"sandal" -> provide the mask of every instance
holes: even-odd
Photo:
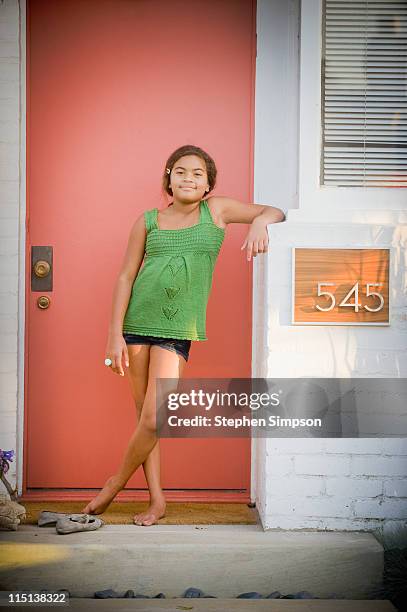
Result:
[[[52,525],[56,523],[59,518],[70,516],[70,513],[64,513],[48,511],[44,510],[39,514],[38,521],[38,526]]]
[[[67,534],[76,532],[96,530],[104,525],[104,521],[103,520],[87,514],[72,514],[59,518],[56,524],[56,530],[58,534]]]

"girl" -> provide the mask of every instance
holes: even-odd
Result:
[[[215,196],[207,197],[215,186],[217,170],[213,159],[201,148],[190,144],[179,148],[168,158],[163,176],[163,190],[173,198],[171,204],[164,210],[152,209],[140,214],[132,227],[124,260],[114,289],[111,321],[106,349],[106,365],[110,365],[112,372],[124,376],[123,359],[128,370],[131,389],[138,417],[138,426],[131,438],[121,464],[115,475],[109,478],[101,491],[81,512],[91,514],[102,514],[142,463],[150,494],[150,504],[147,511],[133,516],[136,525],[152,525],[165,515],[166,504],[160,481],[160,455],[156,429],[155,378],[180,378],[189,356],[191,341],[206,340],[206,307],[211,287],[214,266],[223,241],[226,227],[230,223],[251,224],[241,249],[247,248],[247,260],[267,251],[268,245],[267,224],[283,221],[286,217],[281,209],[270,206],[243,203],[226,197]],[[144,257],[144,266],[140,269]]]

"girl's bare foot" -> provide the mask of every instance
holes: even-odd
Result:
[[[106,482],[103,488],[95,498],[89,502],[85,508],[80,512],[90,514],[99,514],[104,512],[113,500],[116,495],[123,487],[123,485],[119,483],[118,479],[116,475],[109,478]]]
[[[156,499],[150,502],[148,509],[144,512],[134,515],[134,524],[142,526],[149,526],[157,523],[159,519],[165,516],[166,504],[165,499],[164,497]]]

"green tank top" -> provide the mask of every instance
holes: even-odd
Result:
[[[123,332],[170,338],[198,340],[206,340],[206,311],[208,299],[212,285],[213,272],[217,257],[224,239],[225,231],[214,223],[206,200],[202,200],[199,205],[200,211],[199,223],[187,228],[160,230],[157,222],[158,208],[146,211],[144,215],[147,235],[144,261],[134,281],[130,298],[123,322]]]

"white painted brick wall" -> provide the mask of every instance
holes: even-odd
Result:
[[[368,479],[363,477],[358,479],[357,478],[335,477],[324,479],[325,483],[325,491],[326,495],[354,498],[374,498],[383,494],[383,480],[374,478]]]
[[[17,335],[18,305],[20,180],[20,118],[19,114],[20,96],[19,16],[19,8],[17,0],[5,0],[0,6],[0,449],[17,451],[17,361],[18,339]],[[16,470],[17,464],[15,458],[7,474],[8,481],[15,487],[17,477]],[[0,481],[0,491],[5,491],[4,485]]]
[[[390,197],[385,209],[367,209],[366,204],[345,213],[341,207],[327,211],[317,207],[313,201],[306,201],[294,177],[288,182],[282,168],[296,169],[300,176],[298,157],[300,130],[296,78],[306,81],[308,74],[299,74],[296,24],[289,16],[289,5],[293,8],[295,4],[258,0],[257,19],[261,25],[257,35],[255,160],[254,201],[289,209],[286,223],[269,226],[269,253],[255,258],[253,280],[253,377],[269,378],[302,377],[407,377],[407,303],[404,290],[406,251],[406,212],[395,206],[393,211]],[[407,519],[406,466],[407,439],[296,439],[253,439],[253,452],[257,460],[253,470],[263,469],[263,479],[258,479],[253,473],[253,481],[264,486],[256,486],[255,497],[264,528],[356,530],[372,530],[382,523],[391,525]],[[391,326],[382,328],[291,326],[291,247],[348,247],[363,246],[393,247],[395,255],[391,299]],[[276,58],[283,66],[290,61],[289,70],[270,81],[270,75],[276,75]],[[277,36],[269,36],[276,24],[280,27]],[[317,149],[310,165],[318,166]],[[298,208],[300,200],[306,207]]]
[[[407,498],[407,483],[406,479],[402,478],[396,479],[394,478],[390,480],[385,480],[383,483],[384,491],[384,495],[390,498],[392,497]]]
[[[308,455],[310,456],[294,456],[294,465],[296,474],[303,474],[329,476],[336,475],[350,475],[350,457],[339,455],[330,456],[326,455],[322,457]]]
[[[407,457],[401,456],[378,457],[371,455],[366,455],[362,457],[354,457],[352,467],[352,475],[372,475],[395,476],[407,476]]]
[[[300,29],[292,17],[296,4],[265,0],[257,2],[257,41],[254,188],[254,201],[289,209],[286,223],[269,226],[269,252],[254,259],[253,290],[253,377],[269,378],[302,377],[407,377],[407,306],[405,293],[406,227],[407,215],[389,199],[384,209],[364,204],[346,211],[346,190],[337,190],[336,195],[343,194],[343,202],[335,209],[318,206],[314,198],[306,199],[297,179],[305,169],[298,162],[298,152],[303,146],[298,137],[304,125],[300,125],[297,83],[307,84],[307,78],[313,79],[315,74],[300,73],[297,42],[300,38]],[[258,479],[253,474],[253,481],[264,485],[256,487],[255,497],[264,528],[355,530],[372,530],[384,522],[390,526],[407,518],[406,475],[405,456],[407,452],[406,439],[270,439],[253,439],[253,452],[256,457],[255,471],[265,463],[266,478]],[[291,248],[304,246],[353,247],[363,245],[393,247],[395,256],[392,281],[391,326],[383,328],[291,326]],[[317,147],[313,157],[306,160],[315,177],[319,165]],[[296,170],[289,182],[283,169]],[[276,62],[285,68],[285,72],[276,73]]]
[[[298,223],[290,222],[289,215],[287,223],[268,225],[270,244],[267,261],[255,261],[254,288],[254,309],[257,321],[264,321],[264,333],[255,334],[254,351],[263,355],[261,372],[253,361],[252,376],[273,378],[298,377],[407,377],[407,308],[399,265],[392,265],[391,325],[387,327],[291,326],[291,248],[304,246],[337,247],[366,246],[393,247],[393,262],[406,261],[407,225],[389,226],[360,224]],[[261,514],[264,528],[356,530],[370,530],[387,523],[404,523],[407,519],[407,438],[368,438],[296,439],[264,439],[263,444],[267,478],[264,482],[264,489],[256,491],[256,500],[263,498],[260,508],[267,510]],[[335,234],[335,243],[326,238]],[[257,291],[262,298],[257,302]]]

